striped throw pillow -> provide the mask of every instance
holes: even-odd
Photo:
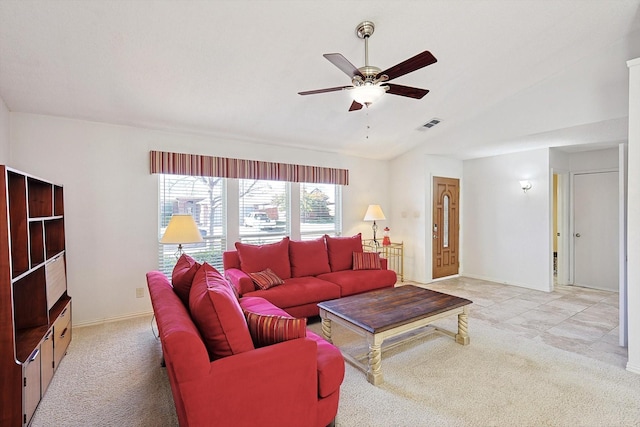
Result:
[[[353,270],[377,270],[381,269],[381,264],[379,254],[374,252],[353,252]]]
[[[293,318],[276,315],[264,315],[244,310],[249,331],[255,346],[260,347],[266,346],[277,343],[306,336],[306,318]]]
[[[253,273],[249,273],[249,275],[255,284],[259,289],[265,290],[270,288],[274,286],[280,285],[284,283],[282,279],[269,268],[262,271]]]

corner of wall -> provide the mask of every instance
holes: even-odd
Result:
[[[8,164],[10,160],[10,112],[7,107],[3,99],[0,96],[0,164]]]

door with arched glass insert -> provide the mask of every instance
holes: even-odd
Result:
[[[433,177],[433,211],[432,238],[433,242],[432,259],[432,279],[458,274],[459,260],[459,179],[451,178]]]

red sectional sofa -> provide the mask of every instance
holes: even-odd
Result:
[[[325,340],[306,329],[306,319],[295,319],[263,298],[246,296],[239,299],[234,289],[220,273],[206,263],[202,266],[183,254],[172,273],[172,284],[162,272],[155,271],[147,273],[147,281],[174,401],[180,426],[326,426],[333,422],[337,413],[340,387],[344,377],[344,360],[339,350]]]
[[[311,241],[295,241],[285,238],[277,243],[261,245],[251,245],[236,243],[236,250],[224,252],[223,259],[225,277],[231,282],[242,297],[262,297],[295,317],[310,317],[320,314],[316,303],[381,288],[394,286],[397,279],[395,271],[386,269],[386,261],[374,253],[363,253],[361,234],[350,237],[332,237],[327,235]],[[281,284],[263,289],[258,284],[255,275],[269,271],[281,280]]]

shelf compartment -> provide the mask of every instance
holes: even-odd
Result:
[[[49,326],[48,313],[46,298],[45,267],[43,266],[13,283],[13,294],[14,322],[16,338],[16,355],[19,361],[24,362],[29,355],[37,346],[46,333]]]
[[[52,185],[48,183],[32,178],[27,178],[28,188],[28,201],[29,217],[31,218],[48,217],[53,216],[53,200]]]
[[[39,264],[44,263],[45,259],[44,248],[44,230],[42,221],[36,221],[34,222],[29,222],[30,251],[31,268],[35,268]]]
[[[54,216],[63,216],[64,214],[63,187],[59,186],[54,186]]]
[[[8,184],[9,214],[11,246],[12,276],[14,278],[26,272],[29,268],[28,236],[27,215],[26,186],[26,177],[9,171],[7,172]]]
[[[55,256],[65,250],[64,220],[61,218],[44,221],[45,237],[46,258],[49,259]]]

